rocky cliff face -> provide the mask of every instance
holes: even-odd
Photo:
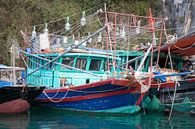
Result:
[[[163,7],[165,15],[166,17],[167,15],[169,19],[169,25],[178,36],[187,34],[193,31],[195,31],[195,0],[161,0],[164,2]]]

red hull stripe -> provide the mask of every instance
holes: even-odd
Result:
[[[160,83],[160,88],[173,88],[175,86],[175,82],[171,81],[170,82]],[[159,84],[155,82],[152,82],[151,87],[152,88],[158,88],[159,86]]]
[[[146,93],[142,93],[138,99],[135,104],[136,106],[140,105],[140,104],[142,101],[145,94]]]
[[[130,85],[130,81],[128,80],[118,80],[111,78],[113,79],[104,80],[88,84],[78,86],[72,87],[71,86],[69,90],[80,90],[92,87],[96,87],[108,84],[111,83],[109,84],[113,84],[121,86],[128,86]],[[58,88],[56,89],[45,89],[44,91],[47,93],[51,93],[62,92],[66,92],[67,90],[67,88]]]
[[[92,87],[100,86],[111,83],[114,79],[108,79],[110,80],[105,80],[92,83],[78,86],[72,87],[70,87],[70,90],[80,90]],[[52,93],[59,92],[59,88],[55,89],[45,89],[44,91],[47,93]],[[64,87],[60,88],[60,92],[66,92],[67,90],[67,88],[62,88]]]
[[[193,79],[187,80],[187,82],[191,83],[195,83],[195,78]]]
[[[175,86],[175,82],[171,81],[163,83],[160,83],[160,88],[174,88]],[[159,86],[159,84],[155,82],[152,82],[151,88],[158,88]],[[192,79],[186,80],[186,83],[195,83],[195,79],[194,78]]]
[[[124,90],[112,92],[104,93],[90,95],[82,96],[78,96],[70,98],[65,98],[61,100],[61,98],[50,98],[54,101],[57,101],[62,100],[59,102],[65,102],[78,101],[92,99],[96,99],[98,98],[112,96],[117,95],[130,93],[135,94],[140,92],[136,92],[135,89],[130,89],[128,90]],[[45,99],[36,99],[37,101],[46,102],[52,102],[47,98]]]

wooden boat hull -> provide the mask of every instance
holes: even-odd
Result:
[[[190,80],[180,81],[179,82],[179,86],[177,87],[176,94],[175,102],[178,103],[184,102],[182,101],[187,97],[189,97],[192,102],[195,102],[195,79],[188,79]],[[172,101],[173,96],[174,92],[174,87],[170,87],[172,88],[164,88],[160,90],[160,93],[159,98],[162,103],[170,104]]]
[[[195,106],[195,78],[191,78],[193,79],[188,79],[181,81],[179,81],[176,91],[174,102],[173,111],[182,112],[190,112]],[[153,98],[154,95],[158,98],[159,102],[160,105],[161,103],[161,107],[165,109],[166,110],[170,110],[172,103],[174,94],[175,84],[174,82],[168,82],[170,83],[165,82],[161,88],[161,85],[157,86],[158,85],[152,85],[154,86],[150,89],[149,94],[150,98]]]
[[[56,108],[72,110],[80,111],[95,112],[121,113],[134,113],[139,111],[140,107],[139,106],[143,97],[140,91],[139,84],[135,82],[135,85],[130,85],[130,84],[129,80],[122,80],[110,79],[103,81],[99,81],[95,83],[88,84],[76,87],[67,88],[55,89],[45,89],[41,95],[36,98],[36,102],[35,104],[40,106]]]
[[[0,113],[8,114],[24,112],[29,110],[30,106],[30,105],[38,95],[42,93],[42,92],[45,87],[31,87],[13,86],[7,86],[5,87],[1,87],[0,90]]]

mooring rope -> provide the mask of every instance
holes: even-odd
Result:
[[[54,98],[53,97],[49,97],[47,93],[44,91],[43,92],[44,95],[52,102],[57,103],[61,102],[65,97],[66,99],[67,94],[68,96],[69,88],[67,88],[67,91],[63,97],[59,100],[53,100]],[[57,93],[58,93],[58,92],[57,91]]]
[[[171,109],[168,120],[170,121],[173,109],[175,99],[177,88],[177,86],[180,86],[180,83],[176,80],[178,79],[176,79],[174,91],[173,99],[172,100]]]

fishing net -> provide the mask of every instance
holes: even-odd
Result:
[[[158,98],[154,95],[152,99],[148,104],[147,107],[144,107],[148,110],[153,111],[162,111],[163,109],[163,107],[161,103]]]
[[[187,97],[181,102],[183,103],[178,103],[174,104],[173,110],[179,112],[190,112],[193,108],[193,104],[190,100],[189,97]]]

